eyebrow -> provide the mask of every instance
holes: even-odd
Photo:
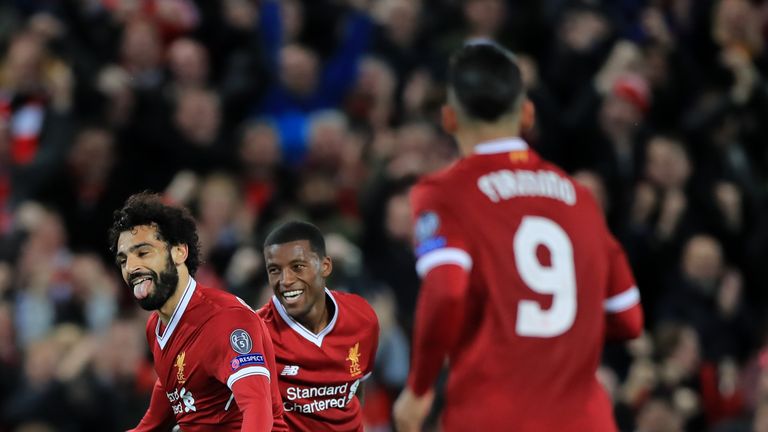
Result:
[[[144,242],[131,246],[128,250],[129,253],[134,251],[142,247],[147,246],[153,247],[152,243],[147,242]],[[125,252],[121,251],[116,254],[117,257],[125,256],[126,254]]]
[[[310,260],[306,259],[300,259],[296,258],[298,259],[294,259],[288,262],[287,265],[289,265],[301,263],[306,263]],[[273,266],[279,266],[275,263],[273,262],[267,264],[268,267]]]

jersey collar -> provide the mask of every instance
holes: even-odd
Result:
[[[492,154],[505,153],[515,151],[524,151],[528,150],[529,146],[522,138],[516,137],[512,137],[508,138],[502,138],[484,142],[477,144],[474,148],[474,154]]]
[[[319,347],[321,347],[324,336],[332,331],[338,318],[339,312],[338,304],[335,299],[330,290],[326,287],[325,290],[326,295],[330,298],[334,305],[334,312],[327,326],[317,334],[313,333],[297,321],[291,317],[280,302],[277,296],[273,295],[272,301],[276,309],[283,320],[287,325],[302,337]]]
[[[160,325],[161,321],[158,316],[157,324],[155,329],[156,339],[158,344],[162,350],[168,342],[185,311],[193,295],[197,285],[195,280],[190,275],[188,284],[185,288],[181,298],[170,318],[169,322],[162,335],[160,335]]]

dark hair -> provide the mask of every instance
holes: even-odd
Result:
[[[307,240],[310,245],[310,249],[321,258],[326,257],[326,249],[324,237],[319,229],[314,225],[310,223],[301,221],[289,221],[279,226],[269,233],[264,242],[263,248],[273,245],[282,244],[295,241]]]
[[[187,209],[180,207],[165,205],[159,195],[148,192],[142,192],[130,196],[126,201],[122,209],[115,211],[113,215],[113,223],[109,231],[110,252],[116,253],[118,237],[123,232],[129,231],[139,226],[155,226],[161,239],[170,245],[174,246],[186,244],[188,248],[188,256],[185,263],[191,275],[194,275],[200,263],[200,247],[195,221]]]
[[[514,110],[523,91],[521,73],[511,53],[498,45],[488,43],[466,45],[454,54],[451,59],[448,75],[448,85],[453,91],[464,112],[469,118],[490,122]]]

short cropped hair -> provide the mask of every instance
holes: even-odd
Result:
[[[110,252],[116,253],[118,238],[122,232],[130,231],[139,226],[155,226],[161,239],[173,247],[183,244],[188,246],[188,256],[185,263],[191,275],[194,275],[200,263],[200,247],[195,220],[186,208],[171,206],[164,204],[160,195],[148,192],[140,192],[129,197],[122,208],[113,213],[113,223],[109,231]]]
[[[512,54],[501,46],[489,43],[466,45],[455,53],[451,58],[448,76],[448,84],[458,101],[462,112],[471,119],[491,122],[506,114],[513,112],[521,99],[523,88],[521,73]]]
[[[326,247],[324,237],[320,230],[314,225],[310,223],[301,221],[289,221],[279,226],[269,233],[264,242],[263,248],[265,249],[270,246],[282,244],[297,241],[308,240],[311,250],[321,258],[326,257]]]

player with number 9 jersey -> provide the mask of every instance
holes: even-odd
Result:
[[[409,384],[417,394],[427,391],[438,370],[423,366],[434,362],[436,337],[447,341],[450,370],[446,393],[444,424],[447,431],[476,429],[530,431],[615,431],[610,401],[595,377],[606,333],[606,317],[617,324],[611,327],[617,338],[634,337],[640,330],[639,294],[622,250],[607,229],[601,211],[589,191],[551,164],[544,161],[519,137],[478,144],[472,154],[441,173],[424,179],[412,190],[419,273],[422,277],[446,265],[449,278],[467,281],[456,316],[443,314],[441,298],[427,287],[419,301],[414,345],[415,357]]]

